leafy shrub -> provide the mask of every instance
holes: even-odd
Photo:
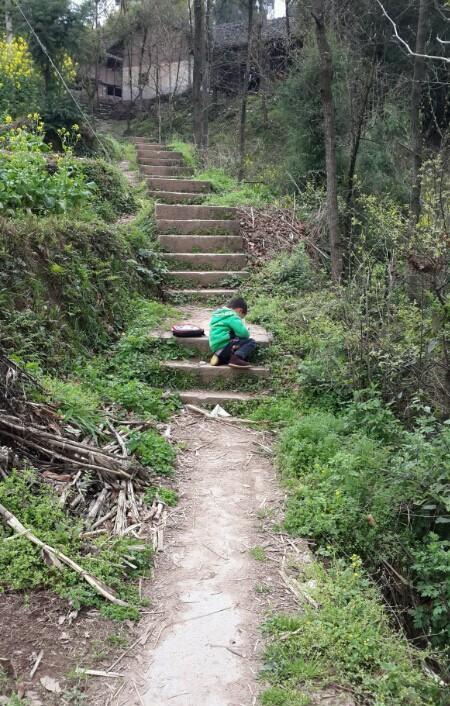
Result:
[[[285,519],[287,529],[295,534],[315,538],[322,553],[327,553],[331,544],[340,554],[358,553],[371,571],[377,571],[386,561],[408,580],[414,592],[421,597],[412,611],[415,626],[428,635],[435,646],[445,647],[448,643],[450,593],[449,588],[448,540],[449,510],[448,479],[444,470],[448,462],[450,450],[450,430],[446,427],[434,426],[432,436],[428,437],[428,428],[411,432],[401,431],[387,409],[384,414],[377,397],[370,410],[370,404],[357,402],[349,405],[347,414],[337,415],[313,412],[286,428],[280,438],[278,449],[281,471],[292,487]],[[388,422],[385,430],[381,424],[383,420]],[[368,420],[371,412],[373,423]]]
[[[173,468],[176,456],[175,450],[160,434],[150,428],[149,430],[142,432],[134,432],[129,438],[127,442],[128,450],[136,455],[141,462],[160,475],[171,475],[173,472]]]
[[[438,534],[431,532],[412,552],[413,559],[412,572],[415,587],[421,599],[420,605],[414,607],[411,611],[415,627],[425,632],[433,644],[446,646],[450,645],[450,619],[449,610],[450,592],[449,588],[450,578],[450,541],[441,538]],[[449,517],[440,517],[448,525]]]
[[[313,291],[323,284],[322,278],[317,269],[313,267],[311,260],[305,251],[304,243],[299,243],[291,254],[284,253],[270,261],[253,276],[251,287],[252,291],[259,292],[263,286],[265,294],[273,294],[280,297],[284,296],[293,297],[305,292]]]
[[[118,215],[135,212],[137,205],[131,188],[127,183],[124,177],[117,167],[101,159],[82,159],[80,166],[81,170],[88,182],[92,185],[91,188],[93,199],[91,206],[97,214],[107,221],[115,220]]]
[[[73,156],[71,148],[67,144],[63,155],[55,155],[51,163],[46,157],[51,148],[44,141],[44,129],[39,117],[36,113],[32,118],[34,122],[31,129],[20,127],[11,129],[0,136],[1,149],[0,154],[0,214],[11,216],[23,212],[42,214],[55,213],[63,213],[87,203],[91,192],[91,186]],[[79,134],[75,131],[75,137]]]
[[[117,591],[118,595],[132,604],[131,610],[125,609],[122,617],[137,617],[138,591],[126,583],[123,559],[133,550],[134,540],[103,537],[93,542],[92,546],[87,546],[80,536],[82,529],[81,525],[60,508],[57,497],[49,486],[43,484],[39,476],[31,470],[23,473],[14,472],[0,483],[0,502],[43,541],[68,555],[96,577]],[[70,599],[75,609],[84,606],[103,607],[103,600],[79,575],[68,568],[60,570],[46,564],[42,559],[41,550],[22,537],[4,541],[11,536],[10,530],[0,527],[0,591],[8,588],[18,590],[41,587],[49,587],[64,598]],[[148,569],[151,550],[149,546],[146,551],[133,552],[133,561],[138,569],[128,570],[131,577],[138,577]]]
[[[377,706],[442,706],[446,703],[444,690],[435,679],[425,674],[424,667],[425,655],[409,646],[404,637],[393,633],[375,586],[362,574],[357,556],[349,567],[337,562],[327,571],[315,564],[306,576],[307,590],[319,604],[318,610],[306,603],[302,607],[302,611],[294,616],[279,616],[269,620],[265,629],[274,639],[266,651],[265,677],[277,688],[269,690],[263,698],[263,703],[269,706],[289,706],[293,703],[302,704],[301,693],[306,697],[322,685],[337,684],[351,691],[359,701]],[[298,702],[289,700],[289,693],[298,694]]]
[[[151,505],[156,498],[158,498],[165,502],[168,507],[175,507],[179,501],[179,497],[177,492],[172,489],[158,486],[158,487],[153,486],[147,489],[145,493],[145,500],[147,504]]]
[[[308,469],[313,468],[315,463],[327,463],[338,451],[342,446],[341,434],[344,429],[344,421],[329,413],[316,412],[306,416],[297,421],[294,425],[289,427],[281,436],[279,447],[279,453],[280,467],[287,477],[300,477]]]

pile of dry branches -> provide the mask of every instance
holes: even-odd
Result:
[[[327,254],[320,247],[319,229],[313,229],[301,222],[296,218],[294,210],[271,206],[264,208],[242,208],[239,213],[241,228],[241,233],[244,239],[247,253],[254,264],[258,264],[271,260],[282,252],[291,252],[299,242],[303,241],[310,255],[315,258],[328,258]]]
[[[42,397],[46,392],[37,382],[5,355],[0,353],[0,477],[5,478],[12,468],[33,467],[39,471],[39,478],[44,482],[52,485],[58,494],[60,505],[84,519],[85,531],[83,536],[90,537],[105,533],[121,536],[130,535],[140,539],[151,538],[155,549],[163,550],[163,533],[166,517],[165,505],[157,496],[150,508],[143,499],[146,488],[158,480],[156,475],[128,455],[126,442],[129,435],[154,425],[153,421],[144,422],[131,419],[117,421],[105,411],[105,422],[101,431],[102,446],[84,438],[81,430],[62,421],[54,405],[34,402],[29,399],[31,390],[38,390]],[[0,516],[15,531],[25,535],[37,545],[39,540],[0,504]],[[45,550],[55,560],[62,557],[50,547]],[[62,561],[67,564],[69,560],[66,556]]]

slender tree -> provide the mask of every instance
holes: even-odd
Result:
[[[241,181],[244,177],[245,169],[246,133],[246,122],[247,112],[248,92],[252,52],[253,22],[254,18],[255,0],[248,0],[248,14],[247,41],[245,65],[242,88],[239,139],[239,172],[238,176]]]
[[[316,38],[320,60],[320,86],[324,123],[324,131],[327,189],[327,219],[329,235],[332,277],[334,282],[339,282],[341,278],[343,269],[343,254],[339,222],[337,182],[336,137],[335,116],[332,87],[333,79],[333,66],[331,50],[328,40],[325,23],[325,0],[312,0],[312,12],[315,24]]]
[[[422,165],[423,142],[421,108],[422,110],[423,85],[426,75],[426,59],[422,57],[425,53],[426,35],[430,9],[430,0],[419,0],[419,7],[416,38],[410,110],[411,110],[411,136],[410,141],[412,162],[411,179],[411,195],[410,200],[411,228],[414,228],[419,219],[421,210],[421,182],[420,173]]]
[[[203,153],[206,145],[207,136],[205,130],[205,121],[204,117],[205,103],[205,82],[206,60],[206,21],[205,4],[204,0],[193,0],[194,26],[194,56],[193,79],[193,117],[194,139],[199,150]]]

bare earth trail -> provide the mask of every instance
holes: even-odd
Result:
[[[160,616],[149,628],[152,635],[138,657],[138,667],[132,666],[124,678],[129,687],[110,703],[130,706],[250,706],[257,703],[259,658],[261,645],[260,626],[264,602],[255,590],[262,574],[266,583],[271,581],[266,563],[258,562],[248,553],[250,549],[261,542],[261,522],[258,517],[277,501],[276,478],[270,462],[257,444],[261,437],[260,433],[216,421],[201,420],[186,414],[179,418],[174,433],[175,438],[187,445],[179,460],[182,498],[180,508],[174,512],[175,527],[161,567],[157,568],[156,579],[149,587],[152,598],[157,597],[156,608]]]

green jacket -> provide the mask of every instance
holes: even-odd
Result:
[[[210,349],[215,353],[223,348],[229,343],[231,338],[237,337],[242,338],[249,338],[249,332],[242,320],[235,311],[227,307],[222,307],[214,312],[210,321],[209,338]]]

